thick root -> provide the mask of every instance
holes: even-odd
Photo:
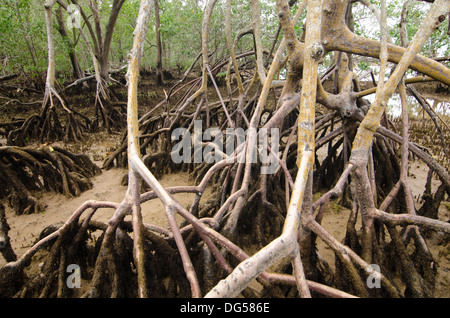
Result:
[[[17,214],[28,214],[37,212],[43,210],[37,198],[32,193],[39,191],[52,191],[63,194],[67,196],[78,196],[84,191],[91,188],[92,184],[90,178],[102,172],[87,156],[72,153],[59,147],[44,146],[38,149],[7,146],[5,147],[0,147],[1,168],[0,179],[6,186],[1,188],[0,193],[0,198],[8,197],[10,204],[15,210]]]

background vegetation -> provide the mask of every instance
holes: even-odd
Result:
[[[42,82],[47,68],[47,41],[43,3],[39,0],[0,0],[0,75],[19,74]],[[160,29],[162,41],[162,62],[165,69],[182,71],[189,67],[201,50],[201,25],[205,4],[202,0],[160,0]],[[140,0],[125,0],[118,18],[113,36],[110,55],[111,69],[119,68],[127,63],[127,57],[132,45],[132,34],[135,26]],[[225,38],[224,16],[225,12],[225,1],[218,1],[211,18],[210,33],[210,51],[213,55],[213,61],[223,60],[228,54]],[[261,1],[261,34],[263,47],[269,50],[277,33],[279,23],[275,11],[275,4],[269,1]],[[373,13],[366,7],[359,3],[353,5],[354,15],[354,32],[369,38],[379,39],[379,32]],[[72,77],[72,69],[68,53],[68,47],[63,38],[57,31],[58,25],[54,18],[55,46],[55,56],[58,82]],[[447,23],[442,23],[438,31],[434,33],[422,49],[422,53],[429,57],[445,57],[450,55],[449,37],[447,33]],[[232,28],[233,36],[251,22],[250,3],[243,1],[232,0]],[[387,0],[389,34],[395,44],[400,45],[399,24],[403,2],[399,0]],[[156,59],[155,17],[153,12],[145,45],[142,66],[147,69],[155,68]],[[93,65],[85,44],[76,28],[68,31],[70,41],[75,44],[75,53],[83,70],[92,70]],[[415,33],[426,12],[427,3],[420,1],[410,1],[407,27],[410,40]],[[106,27],[113,0],[98,1],[102,28]],[[367,73],[372,68],[376,74],[377,68],[370,58],[358,57],[355,63],[356,70]],[[239,40],[236,52],[238,54],[252,49],[253,43],[251,36],[247,36],[248,40]],[[89,13],[88,0],[82,0],[77,3]],[[324,72],[333,59],[328,55],[327,62],[321,65]],[[68,20],[68,13],[63,9],[64,22]],[[369,0],[375,5],[379,6],[379,0]],[[293,4],[292,12],[296,11],[298,4]],[[296,28],[300,35],[301,27],[299,23]],[[282,32],[277,34],[281,41]],[[86,33],[86,26],[82,25]]]

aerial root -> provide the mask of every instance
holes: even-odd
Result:
[[[17,257],[11,245],[10,238],[8,234],[10,227],[8,224],[5,213],[5,209],[3,205],[3,204],[0,203],[0,251],[6,261],[9,262],[16,261]]]
[[[4,146],[0,148],[1,167],[0,178],[5,185],[0,191],[0,197],[4,198],[8,197],[10,204],[15,210],[16,214],[28,214],[42,211],[42,206],[33,193],[37,191],[50,191],[62,194],[69,197],[78,196],[83,192],[91,188],[92,184],[90,178],[101,173],[101,171],[85,154],[76,154],[62,148],[55,146],[43,146],[37,149],[29,147]]]

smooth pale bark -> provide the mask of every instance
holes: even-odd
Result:
[[[377,95],[376,99],[371,105],[368,113],[361,124],[354,142],[353,149],[355,151],[362,149],[368,150],[373,138],[374,133],[378,127],[380,122],[381,116],[385,109],[388,99],[391,97],[402,78],[404,73],[415,59],[421,47],[441,21],[439,20],[441,16],[450,10],[450,2],[443,0],[437,0],[433,5],[428,15],[425,19],[406,50],[393,73],[382,89]],[[450,77],[446,79],[450,80]]]
[[[226,0],[226,4],[225,25],[225,31],[227,46],[230,53],[230,63],[233,65],[237,84],[239,93],[241,96],[244,92],[241,76],[240,75],[235,53],[234,46],[232,39],[231,28],[231,0]],[[227,77],[227,83],[229,91],[231,92],[230,81]],[[227,72],[227,76],[229,76],[229,72]]]
[[[301,209],[306,186],[311,171],[314,158],[314,124],[316,83],[318,63],[318,59],[323,52],[320,45],[320,30],[314,27],[320,20],[321,0],[308,0],[307,22],[309,20],[309,29],[307,26],[306,43],[307,53],[305,57],[304,76],[305,80],[303,84],[300,106],[302,116],[298,127],[299,135],[298,139],[300,151],[299,168],[292,193],[292,198],[287,213],[283,230],[281,236],[274,240],[255,254],[238,265],[228,277],[220,281],[205,297],[235,297],[255,278],[265,270],[279,260],[287,256],[295,257],[294,264],[296,269],[297,283],[298,288],[302,295],[309,296],[309,292],[303,284],[304,278],[303,270],[299,264],[298,244],[297,239],[300,225]],[[279,0],[277,6],[278,12],[286,18],[281,22],[285,30],[293,27],[286,12],[287,2]],[[272,79],[268,77],[264,86]]]
[[[45,12],[47,35],[48,59],[48,65],[47,72],[45,93],[44,98],[41,109],[41,118],[46,118],[49,107],[54,107],[52,96],[54,96],[58,99],[62,107],[68,114],[72,114],[71,110],[66,107],[64,102],[55,89],[56,74],[55,67],[55,52],[54,39],[52,19],[52,10],[57,0],[47,0],[44,4]]]
[[[131,183],[129,186],[127,193],[132,201],[133,221],[133,228],[136,230],[134,240],[134,255],[137,262],[138,273],[139,293],[142,297],[146,297],[146,285],[143,249],[143,240],[139,235],[142,231],[142,218],[139,208],[138,176],[140,175],[150,186],[154,190],[165,205],[166,214],[178,248],[180,252],[184,269],[188,279],[191,284],[192,297],[200,297],[200,290],[198,282],[193,266],[179,230],[178,225],[174,217],[175,209],[175,204],[172,198],[143,163],[140,155],[139,140],[138,109],[137,96],[138,90],[139,68],[142,55],[142,46],[144,42],[148,27],[149,15],[152,0],[146,0],[141,3],[140,10],[134,34],[134,43],[130,55],[131,55],[127,74],[128,86],[127,118],[128,156],[129,166],[131,170],[129,176]]]
[[[256,70],[261,83],[264,84],[266,77],[265,70],[263,64],[263,52],[261,36],[261,28],[260,9],[258,0],[251,0],[250,3],[252,14],[253,33],[254,39],[255,50],[256,60]]]
[[[290,182],[292,191],[282,235],[250,257],[228,239],[215,231],[229,205],[238,199],[235,209],[238,213],[247,197],[250,179],[250,165],[243,164],[238,167],[245,177],[240,189],[237,181],[233,187],[234,191],[212,219],[197,219],[170,195],[178,191],[202,193],[215,172],[228,165],[222,161],[209,169],[199,186],[174,189],[165,189],[144,164],[140,157],[137,93],[142,47],[148,24],[152,0],[142,0],[128,71],[128,132],[129,187],[125,199],[109,223],[103,251],[108,253],[108,244],[112,244],[117,226],[126,214],[132,213],[133,233],[133,256],[137,271],[139,297],[147,297],[147,282],[145,275],[145,261],[142,235],[145,229],[140,212],[140,204],[145,199],[157,197],[163,202],[171,231],[152,227],[174,239],[181,257],[184,271],[191,285],[192,296],[199,297],[201,293],[196,274],[181,234],[194,228],[221,266],[230,274],[208,293],[206,297],[226,297],[237,296],[255,277],[270,283],[284,281],[295,282],[301,297],[310,297],[309,288],[324,288],[306,280],[298,242],[299,228],[318,234],[343,260],[355,263],[362,270],[366,269],[369,263],[347,247],[341,244],[322,228],[312,217],[312,171],[316,143],[314,135],[315,129],[315,104],[321,93],[317,75],[318,64],[328,45],[321,40],[320,18],[327,17],[330,8],[322,9],[320,0],[309,0],[305,43],[301,43],[296,37],[286,1],[277,0],[277,8],[285,37],[270,68],[251,120],[247,122],[250,127],[257,128],[276,72],[283,63],[282,54],[287,47],[290,60],[290,68],[278,110],[267,126],[279,127],[286,113],[299,106],[298,122],[291,136],[298,131],[298,152],[297,156],[298,172],[294,183]],[[416,59],[417,47],[432,28],[433,19],[426,23],[405,53],[391,79],[387,83],[379,82],[376,100],[362,122],[355,141],[351,159],[336,187],[327,197],[340,193],[352,168],[354,179],[358,184],[357,195],[366,220],[370,222],[375,218],[394,224],[418,224],[435,229],[449,231],[448,225],[412,215],[391,215],[375,209],[370,200],[372,189],[367,172],[368,155],[376,130],[380,128],[380,119],[386,103],[406,69]],[[264,272],[271,265],[286,256],[292,261],[295,274],[287,279]],[[216,0],[209,0],[203,23],[203,75],[210,73],[207,50],[209,20]],[[241,262],[233,271],[212,241],[223,247]],[[392,49],[382,40],[380,59],[384,67]],[[152,189],[152,194],[139,195],[139,180],[141,176]],[[180,230],[174,216],[176,211],[192,225]],[[324,0],[322,3],[340,5],[338,11],[343,9],[345,1]],[[349,88],[352,78],[350,73],[342,79],[342,87]],[[248,163],[252,157],[253,147],[248,147],[246,151]],[[207,78],[203,77],[202,88],[194,96],[204,92]],[[302,92],[294,92],[302,77]],[[232,116],[225,111],[228,122],[232,123]],[[387,287],[393,295],[397,294],[394,287]],[[257,141],[253,137],[248,140],[249,145]],[[341,294],[326,288],[331,295]],[[220,103],[225,109],[225,103],[221,98]],[[328,35],[326,30],[322,37],[326,39]],[[231,213],[229,219],[238,218]],[[382,277],[386,285],[391,283]],[[182,106],[179,115],[187,106]],[[437,5],[445,3],[440,0]],[[448,6],[441,10],[449,10]],[[258,2],[252,1],[253,6]]]
[[[138,115],[137,104],[137,92],[140,60],[142,52],[141,48],[147,32],[152,0],[141,1],[139,14],[136,27],[134,33],[134,41],[127,74],[128,84],[128,105],[127,109],[128,149],[129,167],[133,166],[132,160],[140,160],[139,141],[139,132],[137,120]],[[142,234],[143,230],[142,215],[140,209],[140,180],[138,172],[133,169],[130,169],[128,177],[129,178],[127,196],[129,197],[132,213],[134,241],[133,253],[136,264],[138,275],[138,293],[140,297],[147,297],[147,283],[145,267],[144,243]]]
[[[63,19],[62,13],[61,6],[59,6],[56,12],[56,16],[58,24],[58,30],[64,41],[72,65],[73,73],[74,78],[78,79],[82,79],[84,77],[84,73],[78,61],[77,56],[75,52],[75,48],[74,44],[70,40],[65,27],[65,23]]]
[[[322,30],[326,30],[323,35],[322,43],[327,51],[341,51],[349,53],[377,58],[380,56],[380,42],[357,35],[349,30],[345,23],[345,16],[346,6],[339,0],[324,0],[323,10],[324,14],[322,21]],[[419,54],[416,54],[411,61],[409,67],[448,85],[450,85],[450,69],[436,61]],[[405,48],[395,45],[387,44],[388,54],[388,61],[398,63],[401,59],[405,52]],[[438,17],[444,18],[449,11],[445,12],[446,3],[442,3],[442,9]]]
[[[438,0],[432,6],[428,15],[415,35],[393,73],[385,84],[379,82],[375,99],[363,121],[361,122],[354,140],[350,160],[355,167],[355,169],[352,175],[355,181],[355,188],[362,217],[363,227],[363,258],[367,261],[371,263],[373,238],[374,232],[373,226],[374,216],[380,217],[380,214],[375,213],[375,203],[373,199],[367,168],[369,154],[375,133],[380,125],[380,121],[389,99],[400,82],[404,73],[415,58],[422,46],[435,28],[440,22],[440,16],[444,13],[450,11],[450,1]],[[387,46],[381,54],[380,59],[386,63],[386,56]],[[386,44],[387,39],[383,40]]]

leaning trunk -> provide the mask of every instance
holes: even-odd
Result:
[[[116,22],[120,11],[125,0],[114,0],[108,22],[106,26],[105,31],[102,53],[100,57],[99,56],[100,72],[101,76],[104,81],[109,82],[109,58],[111,46],[112,38]]]
[[[157,81],[157,85],[161,85],[164,83],[164,79],[162,65],[162,53],[161,36],[159,28],[160,28],[159,4],[159,0],[154,0],[155,12],[155,19],[156,41],[156,49],[157,53],[156,60],[156,69]]]

